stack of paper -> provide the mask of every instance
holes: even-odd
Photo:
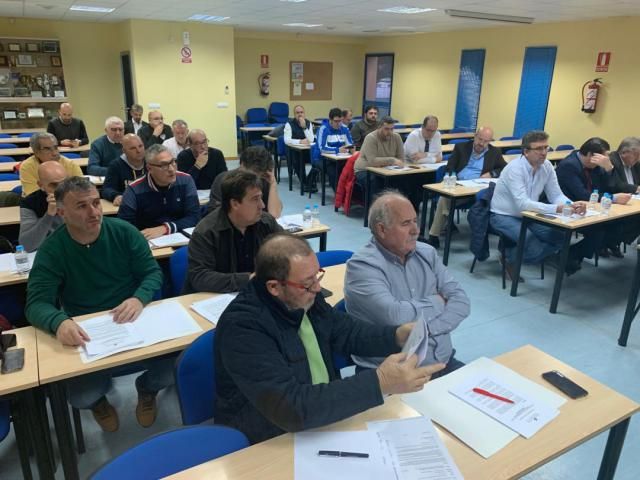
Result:
[[[292,227],[298,227],[303,228],[303,214],[294,214],[292,215],[288,215],[282,216],[277,219],[278,224],[284,228],[284,229]]]
[[[402,349],[402,353],[406,353],[407,358],[416,353],[418,360],[417,365],[422,365],[427,356],[428,348],[428,332],[427,334],[425,323],[421,315],[420,319],[418,319]]]
[[[215,325],[216,325],[220,317],[229,304],[234,300],[238,293],[232,293],[230,294],[226,294],[218,295],[210,299],[194,302],[191,306],[192,309],[199,314]]]
[[[82,362],[87,363],[124,351],[142,347],[196,333],[201,332],[202,328],[198,324],[177,301],[166,301],[143,309],[142,314],[132,323],[116,324],[113,320],[112,314],[104,314],[81,322],[80,326],[85,330],[91,340],[85,344],[85,347],[79,347]]]
[[[492,179],[485,179],[477,178],[479,179],[465,180],[458,180],[456,185],[464,186],[470,188],[481,188],[479,189],[487,188]]]
[[[16,273],[17,271],[17,266],[16,266],[14,253],[7,253],[3,254],[0,254],[0,271]],[[33,262],[35,258],[36,252],[28,253],[29,269],[31,269]]]
[[[183,246],[189,244],[189,238],[179,232],[167,235],[166,235],[153,239],[149,241],[151,248],[174,247]]]
[[[198,198],[201,204],[203,202],[208,202],[210,198],[210,190],[206,189],[208,190],[197,190]]]

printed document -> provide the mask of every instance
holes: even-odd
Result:
[[[143,339],[131,327],[130,323],[119,324],[114,322],[111,315],[104,315],[81,322],[81,325],[92,341],[86,342],[85,347],[87,355],[92,356],[107,354],[112,351],[125,347],[137,346],[143,343]]]
[[[190,237],[192,236],[195,229],[195,227],[190,227],[182,230],[182,232]]]
[[[203,202],[208,202],[210,198],[210,191],[209,189],[206,189],[202,190],[197,190],[198,198],[201,204]]]
[[[490,182],[494,179],[487,179],[477,178],[479,179],[465,180],[457,180],[456,184],[462,186],[470,188],[474,188],[483,189],[488,187]]]
[[[303,214],[294,214],[292,215],[288,215],[282,216],[277,219],[278,224],[284,228],[297,227],[303,228]]]
[[[187,245],[189,242],[189,238],[179,232],[167,235],[166,235],[150,240],[149,242],[152,248],[175,247]]]
[[[192,303],[191,308],[209,321],[214,325],[216,325],[220,317],[229,304],[234,300],[238,293],[234,293],[218,295],[208,299]]]

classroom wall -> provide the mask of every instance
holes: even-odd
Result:
[[[290,116],[294,105],[299,103],[304,104],[308,118],[326,117],[331,107],[352,108],[357,116],[361,108],[364,70],[364,39],[348,37],[311,35],[300,35],[281,33],[257,32],[238,30],[235,34],[235,80],[237,92],[236,108],[243,121],[247,109],[254,107],[268,108],[271,102],[282,101],[290,104]],[[289,61],[333,61],[332,100],[303,101],[289,100],[290,73]],[[259,94],[257,77],[263,72],[271,72],[270,93],[269,97],[263,97]],[[261,69],[260,62],[260,54],[269,54],[270,65],[268,69]]]
[[[428,113],[439,115],[441,128],[453,127],[461,49],[486,48],[486,57],[478,123],[494,126],[496,137],[512,135],[525,48],[529,46],[557,46],[558,50],[545,128],[551,135],[551,144],[568,143],[579,145],[590,136],[601,136],[616,146],[623,136],[640,134],[637,119],[637,110],[640,103],[640,90],[636,87],[640,69],[637,59],[637,45],[640,38],[640,17],[625,17],[586,22],[570,22],[390,37],[377,37],[366,44],[366,52],[395,52],[395,67],[392,97],[392,114],[403,123],[413,123],[419,121]],[[599,98],[597,113],[590,115],[581,112],[581,88],[584,82],[602,76],[605,86]],[[609,73],[595,73],[596,56],[598,51],[612,51]]]
[[[122,32],[122,24],[53,21],[29,19],[12,19],[0,16],[0,31],[2,36],[10,37],[59,38],[67,92],[69,98],[74,107],[74,115],[83,119],[87,127],[89,136],[93,139],[104,133],[104,121],[107,116],[123,114],[123,102],[122,83],[120,74],[119,53],[125,47]]]

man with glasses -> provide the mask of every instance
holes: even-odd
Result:
[[[236,292],[246,285],[255,269],[254,260],[260,246],[269,235],[283,230],[271,215],[264,211],[262,179],[254,172],[242,168],[226,173],[220,186],[221,194],[221,203],[198,224],[190,240],[188,250],[188,270],[184,292],[189,293],[202,291],[222,293]]]
[[[87,171],[88,175],[103,176],[107,174],[108,167],[112,161],[119,158],[122,153],[122,147],[121,143],[124,133],[124,126],[123,121],[119,118],[114,116],[106,119],[105,124],[105,134],[91,143]]]
[[[19,174],[22,187],[22,196],[25,197],[40,189],[38,172],[39,166],[47,162],[57,162],[62,166],[69,176],[82,176],[83,174],[79,165],[72,160],[60,155],[58,148],[58,142],[53,134],[40,132],[32,135],[30,139],[30,146],[34,154],[21,163]]]
[[[452,346],[451,334],[470,313],[470,302],[460,284],[454,279],[432,247],[418,241],[417,213],[409,200],[398,192],[388,191],[377,198],[372,205],[369,214],[369,225],[372,235],[371,241],[348,261],[345,279],[345,302],[349,314],[369,325],[401,325],[416,321],[424,322],[429,338],[428,353],[423,365],[443,363],[447,366],[435,376],[442,376],[465,365],[455,358],[455,350]],[[362,355],[353,358],[361,368],[375,368],[385,359],[375,355]]]
[[[321,153],[331,153],[333,154],[346,153],[352,150],[353,146],[353,141],[350,132],[342,123],[343,118],[341,109],[336,107],[331,109],[329,113],[329,124],[321,126],[317,134],[317,149],[312,150],[312,163],[318,168],[322,168]],[[327,173],[330,184],[334,189],[336,185],[336,162],[327,162]]]
[[[137,133],[143,141],[145,148],[149,148],[151,146],[156,144],[161,145],[164,141],[173,137],[173,133],[171,127],[165,124],[163,118],[163,114],[159,111],[155,110],[148,113],[148,124],[141,127]]]
[[[406,160],[411,163],[437,163],[442,161],[442,154],[441,135],[438,129],[439,119],[433,115],[429,115],[424,118],[422,127],[414,130],[407,136],[404,145],[404,151],[406,156]]]
[[[123,153],[118,161],[114,161],[109,165],[101,194],[102,198],[112,202],[115,206],[119,206],[122,201],[122,196],[127,186],[139,178],[146,174],[145,157],[145,149],[141,139],[136,134],[126,134],[122,140]]]
[[[210,190],[214,180],[218,174],[227,171],[227,166],[222,151],[209,146],[209,141],[204,131],[200,129],[194,129],[189,132],[188,139],[189,148],[181,152],[177,158],[178,170],[191,175],[194,180],[198,190]]]
[[[531,131],[522,136],[522,156],[511,161],[503,170],[495,188],[491,203],[490,226],[512,241],[514,245],[518,243],[523,211],[531,211],[546,214],[559,214],[567,202],[571,203],[572,213],[585,214],[587,202],[573,202],[561,191],[554,168],[546,158],[549,149],[548,134],[543,131]],[[551,255],[556,254],[561,248],[565,233],[557,229],[533,222],[528,225],[524,249],[523,263],[538,264]],[[506,248],[500,262],[506,262],[507,274],[513,279],[512,266],[515,261],[516,246]],[[570,257],[567,263],[566,272],[571,275],[580,268],[577,258],[570,251]],[[544,193],[549,203],[540,202],[540,196]]]
[[[273,236],[263,244],[256,258],[255,275],[222,315],[217,325],[214,357],[216,365],[216,423],[230,426],[243,432],[253,444],[282,434],[320,427],[352,416],[384,403],[384,395],[420,391],[433,374],[443,368],[442,363],[418,368],[415,355],[406,359],[404,354],[397,354],[406,341],[414,324],[409,323],[401,326],[380,326],[358,321],[330,307],[322,297],[320,284],[323,274],[315,254],[304,239],[285,234]],[[333,362],[333,354],[344,355],[387,356],[378,368],[342,379]]]
[[[360,149],[361,148],[365,138],[368,134],[376,130],[380,125],[378,118],[378,114],[379,112],[377,106],[370,105],[365,107],[364,117],[353,125],[350,130],[351,135],[356,149]]]
[[[176,162],[167,148],[161,145],[152,145],[146,152],[145,157],[147,169],[147,174],[129,185],[124,194],[118,213],[118,217],[129,222],[138,228],[147,240],[173,233],[195,226],[200,218],[200,209],[196,186],[190,175],[177,171]]]

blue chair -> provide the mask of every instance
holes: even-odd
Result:
[[[176,296],[180,295],[186,278],[186,272],[188,264],[188,246],[183,246],[174,251],[169,260],[169,268],[171,277],[172,291],[172,295]]]
[[[246,113],[246,124],[264,124],[268,123],[268,117],[267,110],[263,108],[249,108]]]
[[[214,417],[215,409],[215,366],[214,353],[215,331],[213,329],[201,335],[188,347],[181,353],[176,362],[174,371],[175,381],[182,419],[184,425],[195,425]]]
[[[443,161],[449,161],[447,160],[451,157],[452,153],[445,153],[442,155]]]
[[[318,252],[316,254],[317,258],[321,268],[342,264],[346,263],[351,257],[354,253],[352,251],[344,250],[328,250],[330,251]]]
[[[0,138],[11,138],[11,135],[9,134],[4,133],[0,133]]]
[[[8,156],[0,156],[0,163],[13,162],[15,161],[15,158]]]
[[[93,480],[111,480],[116,478],[120,480],[134,480],[156,479],[165,477],[205,462],[248,447],[249,443],[244,434],[234,429],[221,426],[189,426],[158,434],[133,447],[104,465],[89,478]]]
[[[522,149],[510,149],[505,152],[506,155],[521,155],[522,153]]]
[[[314,119],[314,122],[318,122],[322,124],[323,125],[328,125],[329,123],[329,119],[327,118],[319,117]]]
[[[413,128],[420,128],[422,127],[422,123],[414,123],[416,124],[411,124],[410,127]]]
[[[14,187],[11,191],[19,195],[22,195],[22,185],[17,185],[19,186]]]
[[[73,152],[63,152],[62,155],[67,158],[70,159],[77,159],[81,158],[80,154]]]
[[[244,127],[244,123],[239,115],[236,115],[236,131],[237,139],[240,140],[241,138],[241,134],[240,127]]]
[[[466,127],[455,127],[451,129],[450,128],[449,133],[466,133],[471,131],[472,130]]]
[[[9,402],[5,400],[0,401],[0,441],[2,441],[8,434],[10,430],[10,419]]]
[[[18,174],[8,173],[0,173],[0,181],[12,181],[19,180],[19,176]]]
[[[573,145],[569,144],[561,144],[556,147],[555,151],[575,150],[575,148]]]
[[[289,104],[282,102],[272,102],[269,108],[269,119],[274,123],[286,123],[289,119]]]
[[[464,138],[461,138],[457,139],[452,139],[447,143],[452,144],[465,143],[469,141],[469,139]]]
[[[18,138],[32,138],[30,137],[34,134],[31,132],[23,132],[18,135]]]
[[[500,137],[499,141],[504,141],[519,140],[519,137],[513,136],[503,136],[505,137]]]
[[[346,357],[339,353],[334,351],[332,354],[332,358],[335,369],[339,372],[342,369],[348,366],[355,365],[351,357]],[[346,307],[344,299],[341,299],[334,307],[334,309],[340,312],[346,312]]]
[[[0,143],[0,149],[12,149],[17,148],[19,147],[15,144],[11,143]]]
[[[397,129],[406,128],[406,125],[404,124],[399,123],[395,123],[394,125],[394,129]]]

